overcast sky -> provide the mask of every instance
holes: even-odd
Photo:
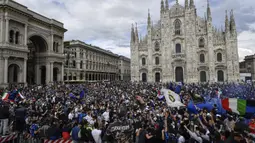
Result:
[[[53,18],[64,23],[64,27],[69,30],[65,34],[65,40],[70,40],[75,39],[110,50],[115,53],[130,57],[130,49],[129,45],[130,41],[130,34],[131,24],[136,22],[138,23],[139,31],[144,31],[142,35],[146,34],[145,31],[148,9],[150,9],[152,18],[155,22],[159,20],[160,12],[160,0],[15,0],[18,2],[26,6],[32,10],[48,17]],[[225,10],[233,9],[235,15],[237,27],[239,52],[240,60],[242,60],[245,55],[254,54],[255,50],[255,0],[209,0],[211,7],[214,25],[217,25],[219,29],[222,25],[224,28]],[[206,10],[207,0],[194,0],[196,5],[198,15],[204,18],[204,13]],[[176,0],[169,0],[170,7],[174,4]],[[179,0],[180,5],[184,5],[184,0]]]

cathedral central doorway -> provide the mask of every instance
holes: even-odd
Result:
[[[183,82],[183,68],[181,67],[176,67],[175,72],[175,78],[176,82]]]
[[[40,58],[40,53],[45,53],[47,50],[47,44],[45,40],[42,37],[38,36],[33,36],[29,38],[28,43],[27,45],[29,50],[27,64],[27,83],[30,84],[45,84],[46,82],[46,67],[44,66],[40,66],[40,63],[44,63],[46,62],[41,59]],[[38,70],[37,68],[38,66]]]

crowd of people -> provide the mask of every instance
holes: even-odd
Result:
[[[56,84],[40,86],[30,86],[19,89],[19,87],[1,90],[2,93],[19,91],[25,98],[23,99],[17,96],[14,101],[1,101],[0,118],[1,123],[0,130],[1,135],[7,135],[13,132],[16,132],[25,137],[25,133],[29,135],[38,142],[42,139],[58,140],[57,139],[71,140],[75,143],[176,143],[253,143],[255,136],[255,118],[246,119],[236,114],[229,112],[223,115],[217,113],[217,106],[211,110],[205,109],[199,109],[197,114],[190,113],[186,107],[172,108],[168,107],[164,99],[157,98],[158,91],[162,88],[176,88],[176,84],[146,83],[115,81],[117,82],[104,82],[77,84]],[[181,89],[180,97],[182,101],[187,103],[193,98],[190,94],[195,93],[207,98],[213,98],[219,95],[218,92],[222,92],[220,98],[232,97],[237,98],[250,99],[254,99],[254,89],[252,84],[184,84]]]

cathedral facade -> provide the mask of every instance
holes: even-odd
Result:
[[[190,83],[199,82],[222,82],[226,81],[231,82],[236,82],[239,78],[239,61],[237,41],[237,35],[235,21],[232,9],[229,15],[226,10],[225,23],[225,28],[217,28],[212,25],[212,19],[210,7],[208,2],[207,7],[207,11],[204,18],[197,16],[194,0],[185,0],[184,6],[180,5],[177,0],[175,4],[170,8],[167,0],[161,2],[160,20],[155,24],[152,23],[150,13],[148,13],[147,26],[147,34],[143,37],[138,36],[139,34],[137,27],[132,25],[131,32],[131,41],[130,45],[131,49],[131,81],[156,82],[171,82],[169,81]]]

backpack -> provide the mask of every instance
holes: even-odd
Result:
[[[91,135],[92,129],[89,127],[85,127],[85,126],[81,128],[81,140],[84,141],[93,141],[94,140],[92,134]]]

